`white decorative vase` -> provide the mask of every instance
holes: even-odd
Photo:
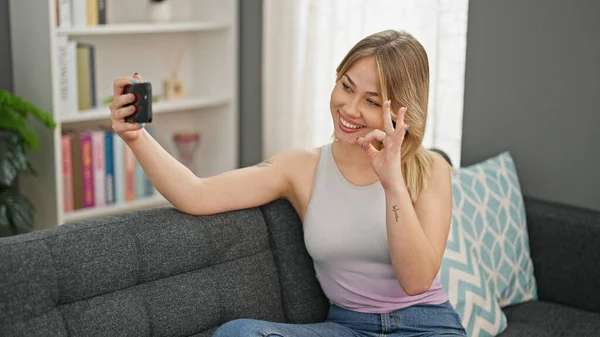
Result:
[[[164,0],[162,1],[149,1],[149,17],[151,22],[158,23],[163,23],[171,21],[172,14],[170,0]]]

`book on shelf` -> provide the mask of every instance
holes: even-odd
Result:
[[[59,114],[63,117],[79,113],[79,111],[92,109],[98,107],[99,103],[96,93],[96,54],[94,45],[86,43],[71,41],[66,37],[60,35],[57,39],[59,75],[59,91],[60,95],[59,106]]]
[[[95,48],[92,44],[82,43],[77,43],[76,47],[77,63],[77,88],[78,110],[86,110],[94,108],[97,106],[96,90],[95,59]]]
[[[154,195],[154,188],[145,172],[129,148],[116,133],[111,130],[100,128],[85,128],[65,131],[62,136],[62,177],[64,212],[69,213],[81,209],[115,205],[151,197]],[[148,133],[152,134],[152,126],[147,126]]]
[[[102,25],[107,23],[106,0],[55,0],[56,12],[56,26],[62,28],[81,27]]]

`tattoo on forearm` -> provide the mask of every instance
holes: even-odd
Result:
[[[395,217],[396,222],[398,222],[399,217],[398,212],[399,210],[397,205],[393,205],[392,210],[394,211]]]
[[[271,164],[273,163],[273,159],[269,159],[265,160],[255,165],[258,167],[266,167]]]

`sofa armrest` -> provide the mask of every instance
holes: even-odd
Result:
[[[268,231],[262,212],[257,208],[204,216],[187,215],[170,207],[165,207],[98,218],[7,238],[0,238],[0,336],[64,336],[69,335],[86,336],[97,335],[99,330],[105,335],[175,335],[186,336],[206,334],[217,326],[234,318],[247,317],[277,321],[284,321],[277,271],[270,248]]]
[[[532,260],[540,299],[600,313],[600,212],[547,202],[531,198],[525,198],[525,203]]]

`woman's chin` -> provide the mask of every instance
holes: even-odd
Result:
[[[339,141],[346,143],[356,143],[357,136],[358,137],[364,137],[364,135],[362,135],[362,132],[356,132],[348,133],[343,131],[336,127],[335,132],[335,138]]]

